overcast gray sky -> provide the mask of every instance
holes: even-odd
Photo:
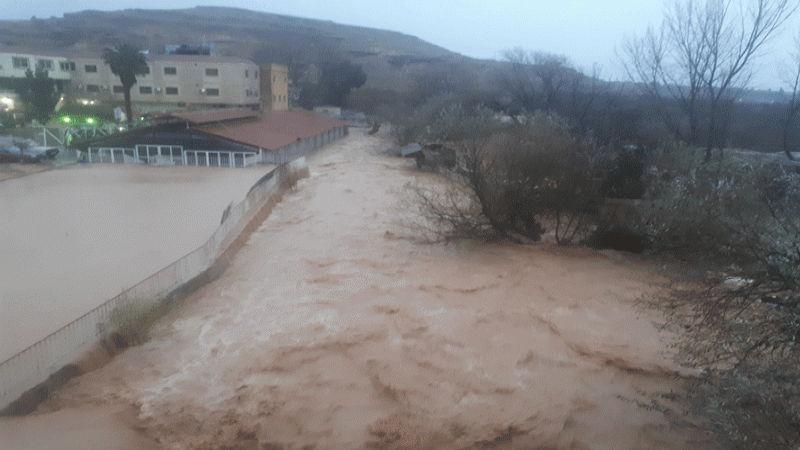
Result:
[[[327,20],[347,24],[387,29],[417,36],[424,40],[468,56],[484,58],[497,58],[502,50],[518,47],[564,54],[580,67],[589,70],[594,63],[601,65],[605,78],[624,79],[614,56],[614,52],[626,35],[643,33],[649,23],[659,24],[663,11],[664,0],[637,0],[575,1],[553,0],[546,1],[526,0],[391,0],[307,0],[244,2],[218,0],[206,5],[230,6],[266,12]],[[153,9],[177,9],[197,6],[196,0],[117,0],[109,2],[86,0],[30,0],[13,3],[9,0],[3,15],[7,19],[47,18],[88,9],[113,10],[132,8]],[[778,72],[779,61],[786,58],[792,44],[791,35],[797,33],[800,22],[795,16],[788,25],[783,36],[779,36],[759,62],[754,87],[781,87]]]

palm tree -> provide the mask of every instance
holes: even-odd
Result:
[[[129,125],[132,120],[131,100],[130,92],[134,84],[136,84],[136,76],[147,74],[149,71],[144,53],[143,55],[136,46],[126,43],[122,43],[114,47],[104,48],[103,55],[105,62],[110,68],[112,72],[119,77],[123,87],[126,116]]]

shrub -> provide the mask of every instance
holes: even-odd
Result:
[[[730,449],[779,449],[796,450],[800,444],[800,406],[797,401],[800,396],[800,373],[794,361],[785,360],[774,360],[767,364],[763,362],[742,364],[734,377],[715,369],[706,371],[692,390],[693,395],[689,403],[703,429],[708,431],[717,448]]]
[[[680,145],[672,145],[657,152],[656,163],[658,170],[639,208],[639,218],[634,225],[647,232],[653,249],[692,256],[692,262],[703,261],[723,275],[711,277],[700,287],[673,292],[667,299],[665,310],[672,322],[681,326],[683,338],[679,353],[684,364],[705,369],[704,375],[688,384],[681,405],[694,415],[696,424],[724,448],[797,448],[800,443],[800,374],[797,363],[800,332],[800,176],[776,165],[768,166],[735,155],[703,165],[701,153]],[[723,274],[735,270],[737,278]]]
[[[148,339],[150,331],[157,320],[165,315],[171,309],[172,305],[168,299],[162,299],[153,303],[133,301],[118,306],[112,311],[110,319],[112,329],[116,330],[113,336],[122,341],[124,345],[114,344],[120,348],[132,345],[138,345],[143,343]]]
[[[646,237],[627,227],[619,225],[600,225],[586,240],[584,243],[592,247],[600,249],[611,249],[625,251],[633,253],[641,253],[645,250],[647,243]]]
[[[397,145],[403,146],[424,140],[449,140],[448,130],[455,131],[461,124],[457,124],[457,120],[464,120],[474,115],[475,111],[467,112],[460,104],[454,103],[454,99],[447,97],[436,97],[429,99],[424,105],[412,111],[401,111],[398,107],[391,113],[385,113],[393,124],[392,131],[392,137]],[[477,133],[472,130],[467,130],[471,136]]]
[[[640,199],[646,189],[644,177],[644,172],[646,161],[646,153],[643,147],[626,148],[614,159],[609,168],[603,175],[603,183],[600,190],[602,195],[606,198],[627,199]]]
[[[412,143],[417,142],[420,134],[419,128],[412,125],[392,125],[390,133],[395,144],[401,147],[403,147]]]
[[[428,135],[443,140],[454,141],[459,161],[458,170],[450,176],[451,185],[444,192],[415,188],[423,216],[431,224],[439,227],[438,233],[442,238],[492,236],[515,240],[526,239],[537,241],[545,231],[545,223],[553,227],[557,242],[563,244],[571,242],[585,232],[600,200],[599,194],[594,186],[594,164],[590,146],[575,137],[564,119],[552,114],[536,113],[522,124],[504,128],[494,120],[494,113],[483,108],[467,109],[458,106],[452,106],[441,111],[436,120],[427,127]]]
[[[724,261],[743,265],[747,257],[742,253],[741,230],[742,225],[735,216],[740,212],[760,208],[754,190],[752,170],[734,162],[730,159],[704,164],[702,153],[681,144],[673,144],[658,149],[651,155],[652,169],[647,182],[648,187],[636,209],[636,222],[628,225],[649,238],[649,250],[654,253],[669,252],[682,258],[706,261]]]

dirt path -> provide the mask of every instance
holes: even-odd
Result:
[[[635,397],[637,389],[669,388],[663,371],[673,369],[666,352],[665,337],[652,326],[653,317],[635,307],[638,297],[654,292],[648,273],[632,265],[621,265],[594,251],[536,246],[465,245],[449,246],[415,244],[395,224],[403,185],[415,178],[408,161],[374,155],[390,144],[375,137],[355,135],[334,144],[311,161],[312,176],[290,193],[249,241],[223,278],[201,290],[160,323],[151,342],[126,352],[104,368],[74,380],[39,410],[42,415],[25,419],[29,424],[77,408],[139,408],[134,428],[166,449],[406,449],[537,448],[572,449],[682,449],[656,413],[645,411],[617,397]],[[0,435],[8,425],[0,420]]]

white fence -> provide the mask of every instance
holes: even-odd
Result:
[[[134,163],[167,164],[194,166],[232,167],[246,167],[262,161],[261,154],[253,152],[235,152],[212,150],[184,150],[182,146],[158,145],[138,145],[134,148],[124,148],[92,147],[88,149],[87,157],[88,162],[107,163]]]
[[[88,162],[111,163],[125,163],[136,162],[141,163],[141,161],[133,161],[134,149],[126,148],[107,148],[89,148],[87,154]]]
[[[127,124],[111,124],[99,125],[87,124],[71,126],[64,124],[59,125],[41,126],[41,132],[37,132],[33,139],[44,146],[68,146],[73,138],[88,139],[103,136],[107,136],[126,129]]]
[[[183,164],[193,166],[237,167],[245,167],[259,162],[258,153],[243,152],[207,151],[203,150],[185,150],[183,153]]]
[[[209,269],[273,195],[277,194],[283,182],[294,177],[306,167],[305,158],[298,158],[271,171],[253,186],[243,201],[231,209],[224,221],[204,245],[115,297],[0,364],[0,410],[12,403],[24,392],[35,387],[66,365],[74,361],[90,348],[113,332],[116,325],[112,319],[115,309],[140,311],[154,305],[168,294]]]
[[[134,148],[101,148],[93,147],[88,149],[88,162],[121,163],[134,163],[169,164],[195,166],[236,167],[247,167],[257,163],[282,164],[314,152],[330,143],[347,135],[347,127],[341,126],[311,137],[299,140],[275,151],[261,150],[256,152],[185,149],[181,146],[159,145],[138,145]]]
[[[347,135],[347,131],[346,127],[342,126],[341,127],[333,128],[321,134],[301,140],[281,148],[276,151],[264,152],[260,162],[272,164],[281,164],[294,159],[300,156],[309,154],[325,146],[330,143]]]

